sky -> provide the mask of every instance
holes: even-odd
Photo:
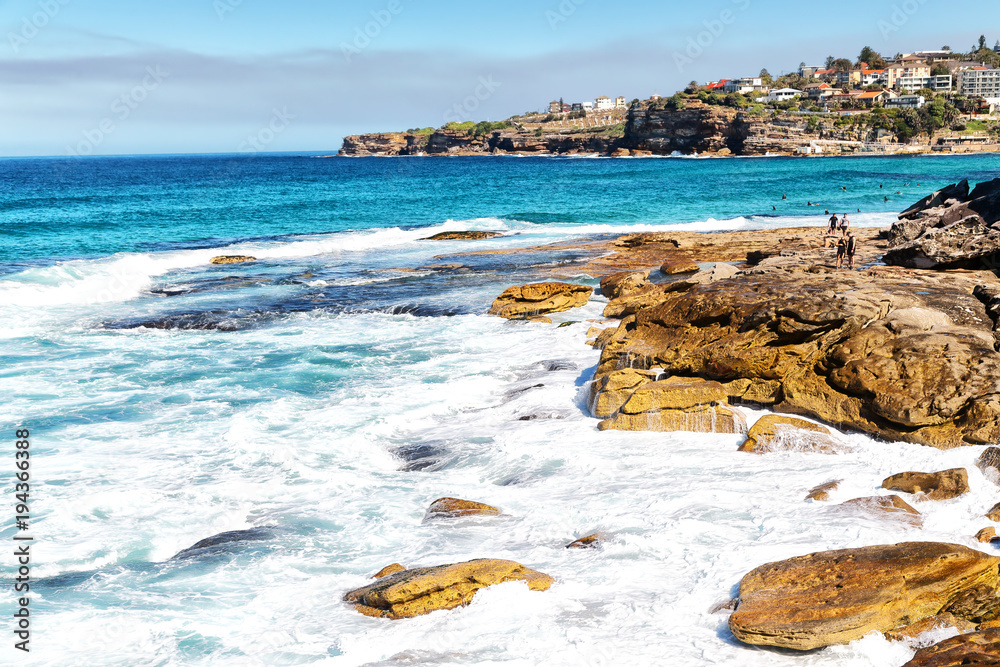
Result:
[[[967,51],[985,29],[991,47],[1000,36],[1000,6],[995,2],[957,4],[940,0],[841,0],[827,3],[784,0],[703,0],[699,2],[580,0],[352,0],[145,0],[0,0],[0,156],[287,151],[337,151],[345,134],[440,126],[449,121],[499,120],[517,113],[546,108],[549,100],[584,101],[603,95],[636,98],[670,94],[691,82],[755,75],[764,67],[775,75],[796,70],[801,62],[820,64],[830,55],[854,59],[866,44],[886,55],[950,46]]]

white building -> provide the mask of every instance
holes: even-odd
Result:
[[[615,108],[626,108],[627,106],[626,98],[623,96],[618,96],[615,100]]]
[[[793,99],[802,95],[802,91],[791,88],[783,88],[781,89],[771,90],[768,95],[762,98],[758,98],[758,101],[761,101],[769,103],[786,101]]]
[[[886,108],[920,108],[924,106],[927,100],[922,96],[912,95],[904,95],[894,98],[886,99],[883,103]]]
[[[582,105],[583,110],[588,111],[593,109],[594,107],[594,103],[589,101],[584,101]]]
[[[947,92],[951,90],[952,86],[952,75],[943,75],[929,76],[905,76],[901,77],[896,80],[896,88],[901,91],[911,92],[926,88],[939,92]]]
[[[735,93],[744,94],[756,92],[768,92],[768,87],[763,84],[761,77],[745,77],[726,81],[724,89],[724,93]]]
[[[969,97],[982,97],[992,102],[1000,98],[1000,69],[987,69],[983,67],[961,70],[958,74],[958,88],[959,94]]]
[[[594,110],[599,111],[610,110],[614,108],[614,104],[610,97],[604,96],[600,96],[595,99],[594,106]]]

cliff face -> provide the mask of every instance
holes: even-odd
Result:
[[[686,102],[685,108],[678,110],[646,104],[631,109],[626,119],[623,136],[616,136],[605,127],[567,131],[550,131],[502,130],[481,137],[459,130],[439,129],[431,134],[383,133],[346,137],[340,153],[345,156],[398,155],[443,155],[536,154],[668,155],[673,154],[738,155],[791,154],[819,138],[831,138],[834,132],[828,120],[809,128],[809,120],[801,117],[753,116],[727,107],[707,105],[696,100]]]
[[[744,138],[741,125],[737,122],[738,112],[733,109],[690,102],[684,109],[678,110],[648,106],[630,111],[627,123],[623,146],[634,151],[647,151],[653,154],[666,155],[676,152],[683,154],[701,153],[724,154],[738,154],[742,153]]]

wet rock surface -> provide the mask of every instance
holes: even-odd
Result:
[[[872,631],[885,632],[908,625],[917,620],[945,612],[967,621],[978,622],[995,618],[1000,611],[1000,577],[997,572],[999,559],[959,545],[928,542],[912,542],[900,544],[821,552],[764,565],[745,575],[739,585],[739,605],[728,621],[730,629],[737,638],[745,643],[805,650],[853,641]]]
[[[447,497],[435,500],[427,510],[427,517],[432,518],[450,518],[475,515],[498,515],[502,513],[498,508],[479,502]]]
[[[972,665],[1000,665],[1000,628],[989,628],[961,635],[944,640],[932,646],[920,649],[903,667],[958,667]]]
[[[917,494],[921,494],[922,498],[929,500],[943,500],[957,497],[969,491],[967,471],[963,468],[958,468],[933,473],[911,472],[898,473],[887,478],[882,482],[882,487],[891,490]]]
[[[479,559],[462,563],[404,570],[382,577],[373,584],[348,592],[343,599],[353,604],[356,610],[365,615],[396,620],[454,608],[469,604],[478,590],[492,585],[523,580],[532,591],[546,591],[553,582],[552,577],[512,561],[493,559]]]
[[[836,453],[837,447],[828,428],[797,418],[778,415],[765,415],[752,426],[747,435],[747,440],[739,447],[739,451],[761,453],[780,451],[805,451],[829,453]]]
[[[507,288],[494,302],[488,313],[509,319],[520,318],[564,311],[581,306],[587,303],[593,290],[586,286],[555,282],[549,283],[537,283]]]

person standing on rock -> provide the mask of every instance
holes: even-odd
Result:
[[[846,236],[841,236],[837,241],[836,247],[837,249],[837,255],[836,268],[841,269],[847,251],[848,239]]]
[[[835,213],[829,220],[828,228],[824,234],[824,248],[835,246],[839,220]]]
[[[854,236],[852,231],[848,230],[846,237],[846,254],[848,262],[848,266],[850,269],[854,269],[854,259],[857,247],[857,238]]]
[[[839,228],[842,234],[846,234],[850,226],[850,222],[845,213],[840,220]]]

